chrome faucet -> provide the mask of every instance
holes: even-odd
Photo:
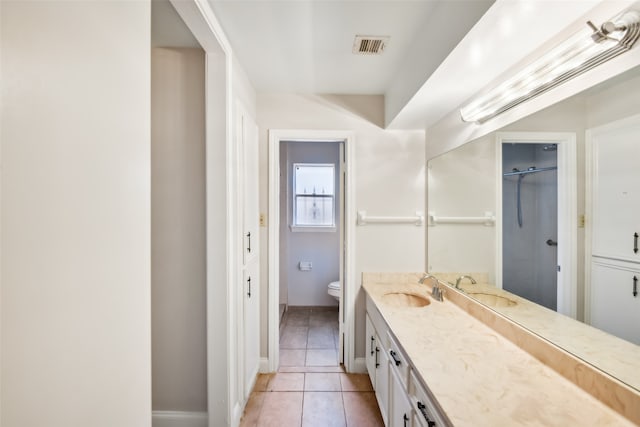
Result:
[[[426,280],[430,279],[434,281],[434,283],[432,287],[431,294],[436,300],[441,302],[444,300],[443,296],[445,291],[440,286],[440,282],[438,278],[430,274],[425,273],[423,277],[417,281],[421,284],[424,284]]]
[[[456,280],[455,287],[457,289],[461,289],[460,286],[460,282],[464,279],[469,279],[473,285],[477,283],[475,279],[472,277],[468,275],[462,275]]]
[[[439,280],[434,276],[430,274],[426,273],[425,273],[422,278],[417,281],[421,284],[424,284],[426,280],[431,279],[437,281]]]

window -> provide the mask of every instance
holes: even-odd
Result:
[[[335,229],[335,166],[331,164],[309,164],[295,163],[293,167],[293,215],[292,228],[299,227],[323,229]]]

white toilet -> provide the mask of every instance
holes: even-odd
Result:
[[[337,300],[339,301],[340,300],[341,292],[341,285],[339,281],[333,281],[335,282],[331,282],[328,286],[328,294],[333,297]]]

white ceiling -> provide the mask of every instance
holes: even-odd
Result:
[[[566,36],[590,19],[597,23],[632,4],[634,0],[303,0],[208,0],[236,55],[258,92],[290,92],[306,94],[381,94],[385,96],[385,126],[395,129],[426,129],[453,112],[470,97],[492,82],[500,75],[527,61],[536,50]],[[384,35],[392,37],[382,56],[362,56],[351,54],[355,35]],[[592,16],[600,8],[601,16]]]
[[[493,0],[376,0],[372,1],[354,0],[224,1],[209,0],[212,7],[237,57],[246,70],[252,83],[259,92],[284,92],[342,94],[386,94],[400,70],[411,71],[414,67],[425,68],[425,60],[439,64],[493,2]],[[391,37],[386,49],[381,56],[353,55],[352,48],[355,35],[383,35]],[[416,90],[436,67],[427,68],[418,70],[421,81],[412,83]],[[409,73],[407,79],[416,79]],[[447,47],[443,53],[442,45]]]

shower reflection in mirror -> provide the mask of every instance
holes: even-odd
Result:
[[[521,143],[503,143],[502,148],[502,158],[503,174],[502,196],[503,216],[503,267],[502,276],[504,289],[553,310],[557,310],[557,267],[558,263],[557,244],[558,225],[557,214],[557,144]]]

